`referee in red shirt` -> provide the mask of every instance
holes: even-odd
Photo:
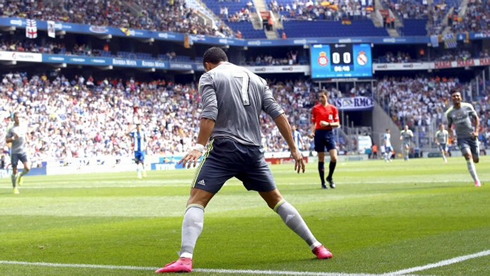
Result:
[[[321,90],[318,94],[319,100],[320,102],[312,108],[312,123],[310,137],[314,137],[315,146],[315,150],[318,154],[318,167],[322,188],[327,189],[325,182],[324,170],[325,148],[330,154],[329,173],[326,180],[329,184],[330,188],[335,189],[335,184],[332,177],[336,166],[337,158],[337,153],[335,136],[333,132],[333,128],[339,127],[339,121],[338,110],[334,105],[328,104],[327,98],[328,96],[326,90]]]

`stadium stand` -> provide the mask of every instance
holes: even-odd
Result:
[[[387,29],[375,27],[371,20],[356,20],[347,25],[344,24],[340,21],[315,21],[293,20],[283,22],[284,30],[288,38],[326,37],[352,37],[385,36],[389,36],[386,30]]]

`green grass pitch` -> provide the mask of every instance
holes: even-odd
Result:
[[[279,216],[267,207],[257,193],[246,191],[237,180],[230,180],[206,208],[204,229],[194,252],[194,275],[217,275],[209,269],[227,269],[222,275],[235,273],[239,270],[260,270],[356,274],[380,274],[399,271],[490,250],[490,158],[484,156],[476,167],[483,184],[482,188],[475,188],[462,157],[450,158],[446,165],[440,158],[402,160],[386,163],[381,160],[339,163],[334,178],[337,184],[337,190],[321,190],[316,164],[308,164],[306,174],[295,174],[292,164],[271,166],[277,185],[284,197],[298,209],[316,237],[335,253],[332,260],[316,260],[306,244],[283,224]],[[153,275],[153,268],[160,267],[178,257],[181,222],[194,170],[176,170],[172,171],[150,171],[146,179],[138,180],[135,172],[60,176],[27,176],[18,196],[12,193],[10,178],[0,179],[0,275]],[[408,273],[412,275],[490,275],[490,253],[479,257]],[[141,269],[97,267],[77,267],[78,264],[90,265],[131,266]],[[76,265],[72,267],[37,265],[33,262]],[[10,263],[5,261],[15,261],[27,263]]]

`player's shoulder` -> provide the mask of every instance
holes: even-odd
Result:
[[[473,105],[469,103],[466,102],[462,102],[461,105],[461,107],[469,109],[474,109]]]
[[[329,103],[328,105],[327,103],[327,108],[331,110],[337,110],[337,107],[334,105]]]
[[[445,113],[446,117],[450,112],[454,110],[454,106],[450,106],[446,111]]]

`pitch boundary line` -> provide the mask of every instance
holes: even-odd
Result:
[[[383,275],[406,275],[407,273],[411,273],[415,272],[444,266],[449,265],[460,262],[475,258],[486,256],[490,255],[490,250],[485,250],[487,251],[482,251],[477,253],[461,256],[445,260],[438,262],[416,267],[401,270],[392,272]]]
[[[283,271],[261,270],[244,270],[222,269],[192,269],[196,272],[202,272],[226,274],[253,274],[276,275],[307,275],[330,276],[384,276],[411,275],[411,273],[444,266],[465,261],[471,259],[490,255],[490,250],[487,250],[476,253],[457,257],[430,264],[410,268],[382,274],[356,273],[330,272],[317,272],[295,271]],[[29,265],[55,267],[93,268],[112,269],[135,270],[155,270],[159,267],[121,266],[109,265],[83,264],[50,263],[42,262],[34,262],[16,261],[0,260],[0,264],[6,264]],[[420,276],[424,275],[416,275]]]

